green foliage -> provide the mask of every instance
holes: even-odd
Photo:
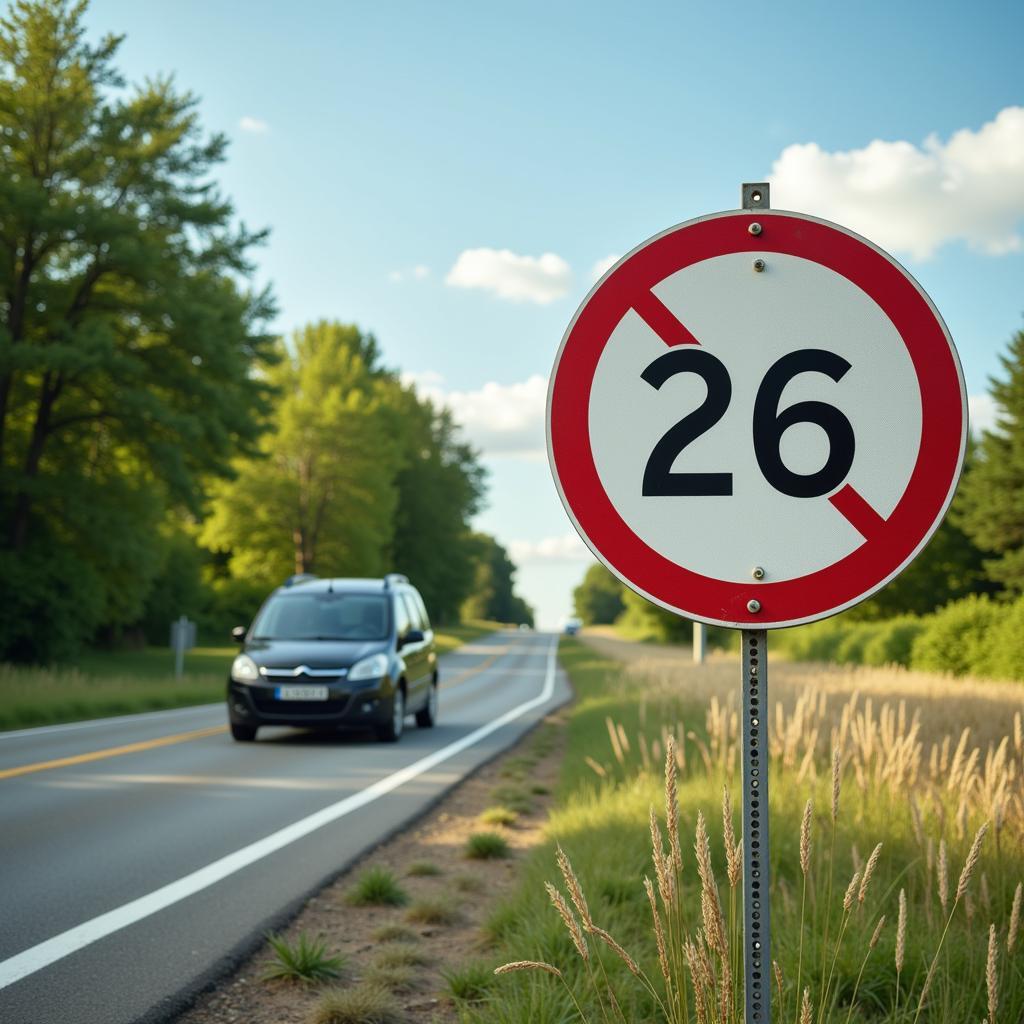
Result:
[[[962,481],[957,523],[977,546],[995,555],[984,563],[989,576],[1015,593],[1024,592],[1024,330],[1018,330],[1010,342],[1008,353],[1000,358],[1005,377],[991,380],[991,393],[998,410],[995,430],[985,432],[978,448],[977,455]]]
[[[518,812],[502,805],[497,805],[486,808],[479,816],[479,820],[485,825],[511,827],[517,820],[519,816]]]
[[[863,647],[862,660],[864,664],[877,667],[891,665],[909,666],[913,644],[916,638],[925,628],[924,620],[912,615],[895,617],[880,623]]]
[[[1000,617],[1001,608],[985,596],[972,595],[962,600],[952,603],[927,619],[925,627],[912,643],[911,666],[916,669],[962,675],[972,674],[987,675],[989,659],[989,635]]]
[[[382,867],[374,866],[363,872],[346,896],[346,900],[349,904],[357,906],[377,905],[400,906],[408,903],[408,894],[401,888],[392,872]]]
[[[491,536],[484,534],[474,534],[476,570],[471,594],[462,607],[462,616],[466,619],[484,619],[506,623],[523,623],[532,626],[534,622],[532,610],[523,599],[514,593],[515,567],[504,548]]]
[[[234,226],[232,206],[218,192],[209,174],[225,157],[226,139],[201,133],[194,97],[176,92],[169,78],[155,78],[127,92],[113,63],[120,40],[110,35],[94,47],[85,40],[83,3],[17,2],[0,23],[0,222],[2,230],[0,333],[0,571],[6,584],[4,622],[0,635],[0,658],[43,661],[72,652],[100,625],[117,626],[135,621],[162,563],[159,527],[168,508],[200,509],[206,479],[225,473],[232,453],[252,447],[268,391],[257,370],[271,355],[261,326],[273,311],[269,295],[246,292],[239,283],[249,271],[247,252],[263,237]]]
[[[496,833],[486,832],[472,834],[468,839],[466,845],[466,856],[472,859],[497,859],[507,857],[509,850],[507,840],[502,836]]]
[[[406,874],[411,877],[426,877],[437,876],[443,873],[435,863],[423,861],[419,861],[411,864],[407,870]]]
[[[269,933],[266,938],[273,951],[274,960],[263,973],[264,980],[300,981],[310,983],[328,980],[339,977],[345,963],[345,957],[338,955],[328,955],[326,942],[323,938],[311,939],[304,933],[300,933],[296,942],[292,943],[283,935]]]
[[[596,563],[587,570],[581,583],[573,592],[575,614],[587,625],[613,624],[624,610],[623,594],[625,587],[603,564]]]
[[[458,968],[443,970],[441,973],[447,984],[449,992],[454,999],[463,1002],[479,1002],[485,999],[495,981],[492,968],[486,963],[475,961]]]

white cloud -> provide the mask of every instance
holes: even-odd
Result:
[[[474,391],[445,390],[442,377],[433,371],[403,375],[404,382],[414,385],[419,393],[451,411],[453,417],[460,426],[466,439],[486,456],[515,457],[539,461],[546,457],[545,425],[547,380],[540,375],[533,375],[524,381],[507,385],[489,381]]]
[[[610,254],[596,262],[591,269],[591,277],[594,282],[598,281],[621,257],[615,254]]]
[[[268,122],[251,116],[243,116],[238,123],[238,127],[245,132],[255,134],[265,134],[269,132],[270,128]]]
[[[987,394],[973,395],[968,397],[969,415],[971,432],[974,437],[979,438],[983,431],[995,429],[998,410],[995,402],[991,395]]]
[[[455,287],[480,289],[492,292],[503,299],[547,304],[565,295],[570,288],[572,277],[570,266],[563,258],[553,253],[545,253],[538,257],[519,255],[506,249],[477,248],[461,252],[446,278],[446,283]]]
[[[593,555],[575,532],[568,532],[559,536],[546,538],[536,541],[513,540],[508,545],[509,555],[518,567],[533,562],[578,562],[593,561]]]
[[[906,140],[874,140],[861,149],[828,153],[815,143],[790,145],[775,161],[771,175],[773,206],[816,214],[852,228],[886,248],[906,253],[919,260],[928,259],[944,244],[961,239],[972,248],[995,256],[1024,248],[1020,227],[1024,212],[1024,106],[1007,107],[976,131],[966,127],[956,132],[945,142],[931,134],[920,146]]]

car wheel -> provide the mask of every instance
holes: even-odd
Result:
[[[405,711],[405,697],[402,688],[396,688],[392,703],[392,712],[390,722],[379,730],[378,735],[381,740],[387,742],[397,742],[400,738],[404,729]]]
[[[427,703],[424,708],[416,713],[416,723],[418,727],[428,728],[434,726],[437,720],[438,704],[438,685],[435,680],[431,684]]]
[[[257,732],[257,727],[244,725],[231,722],[230,727],[231,734],[234,740],[240,742],[251,742],[255,740]]]

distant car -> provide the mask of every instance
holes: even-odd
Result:
[[[576,635],[582,627],[583,623],[579,618],[570,618],[566,620],[564,627],[564,633],[567,635]]]
[[[236,741],[254,741],[260,726],[271,725],[313,729],[372,728],[381,740],[393,742],[401,737],[407,715],[414,712],[418,727],[433,727],[438,715],[438,670],[433,634],[422,597],[403,575],[391,574],[381,579],[328,579],[305,575],[292,577],[268,597],[248,629],[236,626],[231,635],[243,647],[231,666],[227,687],[227,703],[231,734]]]

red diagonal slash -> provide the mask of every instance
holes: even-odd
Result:
[[[699,345],[698,340],[658,297],[652,291],[645,291],[633,302],[632,307],[637,313],[669,348],[680,345]]]
[[[847,484],[838,492],[828,499],[834,506],[866,540],[870,540],[884,528],[886,521],[851,485]]]

